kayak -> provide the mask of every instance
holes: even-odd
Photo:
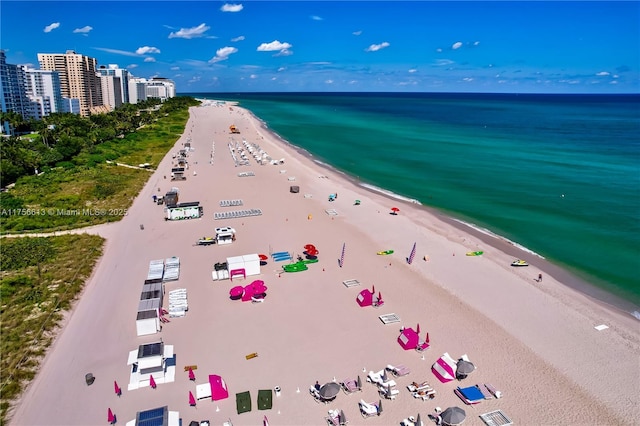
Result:
[[[511,266],[516,267],[520,267],[529,266],[529,264],[525,261],[521,259],[515,259],[511,264]]]
[[[466,255],[467,256],[479,256],[483,254],[485,252],[481,251],[475,251],[471,252],[467,252]]]
[[[211,245],[216,243],[216,239],[213,237],[204,237],[200,239],[197,242],[198,245]]]
[[[389,255],[394,253],[394,250],[384,250],[386,251],[381,251],[377,252],[377,255]]]
[[[308,268],[305,263],[301,262],[295,262],[297,263],[288,264],[283,266],[283,270],[286,272],[299,272],[303,271],[308,270]]]

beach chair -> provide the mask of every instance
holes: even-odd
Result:
[[[393,387],[397,383],[393,380],[388,378],[384,370],[380,370],[379,372],[370,371],[367,377],[367,381],[374,384],[386,386],[389,385]]]
[[[420,399],[424,401],[429,400],[435,398],[436,392],[434,389],[429,386],[426,387],[415,392],[412,392],[412,396],[417,399]]]
[[[326,420],[328,425],[331,426],[340,426],[340,423],[339,410],[333,409],[335,410],[329,410],[328,412],[328,416],[324,419]]]
[[[364,418],[366,418],[379,415],[378,414],[378,405],[375,403],[368,403],[363,400],[359,400],[359,406],[361,414]]]
[[[381,385],[383,386],[378,386],[378,391],[380,396],[385,398],[386,399],[394,400],[400,392],[396,389],[394,387],[387,385],[388,386]]]
[[[395,377],[399,377],[407,375],[410,373],[410,369],[407,367],[403,365],[394,366],[392,365],[387,365],[386,370],[391,372]]]
[[[313,400],[317,403],[320,403],[322,400],[318,390],[316,389],[314,385],[311,385],[309,389],[310,395],[315,399]]]
[[[411,384],[407,385],[407,389],[411,392],[416,392],[430,388],[430,385],[425,381],[421,383],[413,382]]]
[[[360,386],[358,386],[358,383],[356,379],[345,379],[341,384],[343,390],[345,394],[350,394],[362,390]]]

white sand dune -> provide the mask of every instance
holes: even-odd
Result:
[[[495,239],[494,247],[424,208],[370,192],[312,161],[273,136],[248,112],[240,107],[210,106],[193,108],[183,136],[159,166],[123,221],[90,231],[108,237],[104,255],[39,372],[13,412],[12,425],[105,425],[108,407],[116,413],[120,425],[134,418],[137,411],[166,405],[179,412],[185,426],[192,420],[208,419],[218,425],[230,418],[234,425],[257,425],[266,413],[271,425],[321,425],[329,409],[343,409],[351,424],[390,425],[420,413],[425,424],[435,407],[462,406],[467,411],[467,425],[482,425],[478,415],[501,408],[516,424],[636,424],[640,418],[640,336],[637,320],[603,306],[561,284],[549,265],[540,259],[527,268],[515,269],[509,266],[516,249]],[[269,260],[259,277],[269,288],[265,303],[255,304],[229,300],[230,281],[211,281],[212,265],[230,256],[286,250],[300,255],[308,242],[318,247],[320,262],[299,273],[279,273],[282,264]],[[188,288],[189,311],[184,318],[172,318],[156,336],[136,337],[135,318],[140,292],[150,260],[179,255],[181,262],[180,280],[166,284],[166,290]],[[401,392],[395,400],[383,400],[384,414],[364,420],[358,412],[358,400],[375,401],[379,399],[375,386],[365,382],[361,393],[339,396],[330,405],[318,404],[308,394],[310,384],[361,376],[364,383],[367,371],[382,369],[388,364],[402,364],[412,369],[410,375],[395,379]],[[177,368],[176,382],[128,392],[127,353],[138,345],[159,340],[175,346]],[[201,201],[206,217],[192,221],[165,222],[162,208],[150,202],[152,195],[166,192],[172,185],[180,188],[180,201]],[[250,166],[235,167],[227,146],[231,123],[242,131],[232,138],[258,144],[274,159],[284,158],[284,164],[260,166],[249,156]],[[188,405],[188,392],[196,389],[181,367],[196,364],[196,383],[206,383],[208,374],[220,374],[229,386],[230,398],[222,401],[199,400],[196,409]],[[465,381],[441,384],[430,371],[431,364],[446,351],[456,359],[465,353],[478,368]],[[466,407],[453,392],[456,386],[468,386],[490,382],[505,396]],[[428,331],[432,346],[422,354],[403,350],[396,341],[401,326],[414,327],[419,322],[423,336]],[[172,155],[190,136],[193,150],[189,157],[190,168],[186,182],[169,182]],[[243,199],[243,208],[262,208],[261,216],[214,221],[213,213],[221,210],[219,200]],[[220,225],[237,229],[237,242],[222,246],[194,246],[194,242]],[[386,302],[382,308],[358,308],[355,297],[362,288],[374,286]],[[437,392],[436,398],[425,402],[412,398],[405,385],[427,380]],[[283,388],[271,411],[258,411],[256,401],[258,389]],[[253,411],[236,415],[235,392],[251,391]],[[377,316],[389,313],[399,314],[402,322],[384,326]],[[405,261],[415,241],[418,250],[413,265]],[[86,386],[83,376],[90,371],[97,377],[94,385]],[[117,380],[125,393],[119,398],[114,395],[113,380]],[[359,279],[361,286],[346,288],[342,280]],[[343,267],[337,266],[343,244],[347,247]],[[484,256],[466,257],[466,251],[484,250]],[[392,256],[377,256],[376,251],[394,249]],[[401,208],[400,215],[389,215],[392,204]],[[255,177],[237,177],[242,171],[254,171]],[[300,186],[300,194],[289,193],[291,184]],[[339,193],[336,202],[327,201],[328,193]],[[545,275],[542,283],[534,281],[541,269]],[[244,356],[255,351],[260,355],[248,361]],[[330,217],[324,210],[335,209],[339,215]],[[215,142],[215,154],[211,163],[211,143]],[[610,327],[596,332],[599,323]]]

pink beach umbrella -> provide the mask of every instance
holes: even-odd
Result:
[[[266,415],[265,415],[263,419],[263,426],[269,426],[269,423],[267,418]]]
[[[114,381],[114,391],[117,396],[121,396],[122,392],[121,388],[118,386],[117,381]]]
[[[196,406],[196,401],[194,396],[190,390],[189,393],[189,405],[192,406]]]
[[[150,385],[154,390],[156,387],[157,386],[155,381],[152,375],[150,377]]]
[[[188,374],[189,380],[194,381],[195,381],[195,375],[192,368],[190,367],[188,370]]]
[[[108,421],[110,424],[114,424],[116,420],[116,418],[111,409],[112,408],[108,408]]]

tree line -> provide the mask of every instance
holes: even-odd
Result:
[[[53,113],[40,120],[26,120],[19,114],[12,111],[0,113],[0,123],[8,122],[14,132],[23,136],[6,136],[0,145],[0,185],[4,187],[17,181],[20,177],[37,173],[48,168],[59,166],[70,161],[83,152],[91,154],[95,147],[105,142],[124,138],[126,134],[134,132],[142,126],[153,123],[157,118],[176,110],[187,108],[198,103],[193,97],[179,97],[170,98],[163,103],[156,99],[150,99],[134,104],[125,104],[110,113],[92,115],[85,117],[70,113]]]

